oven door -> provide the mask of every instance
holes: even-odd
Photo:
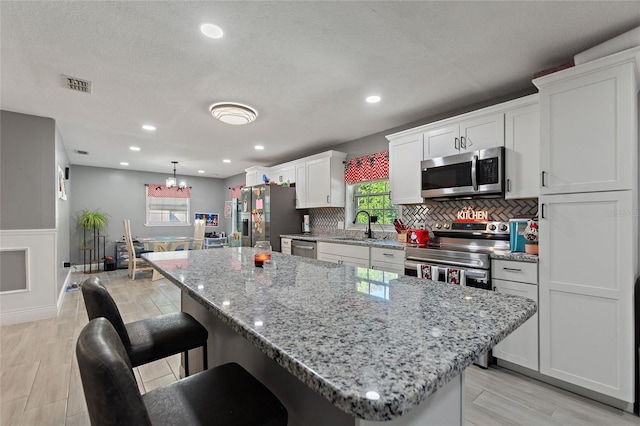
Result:
[[[421,197],[426,198],[450,198],[479,195],[501,195],[504,190],[503,180],[504,172],[504,147],[469,152],[445,157],[426,160],[421,162]]]
[[[490,271],[488,270],[465,267],[438,262],[431,262],[425,259],[423,262],[418,262],[414,260],[405,260],[404,267],[404,275],[418,277],[418,264],[421,263],[439,267],[439,275],[435,281],[445,281],[446,268],[453,268],[464,271],[466,280],[466,286],[484,289],[491,290],[491,286]]]

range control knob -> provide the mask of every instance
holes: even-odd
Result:
[[[496,225],[494,224],[490,224],[489,226],[489,230],[491,231],[495,231],[496,229]]]
[[[439,229],[443,226],[439,223],[436,223],[435,226],[436,229]]]
[[[499,229],[503,232],[507,231],[508,227],[507,224],[504,223],[500,225]]]
[[[450,224],[449,223],[445,223],[444,226],[445,229],[449,229],[450,228]]]

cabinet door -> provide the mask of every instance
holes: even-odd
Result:
[[[283,168],[275,169],[271,171],[271,179],[279,183],[289,182],[290,183],[294,183],[296,177],[295,166],[291,165]]]
[[[256,171],[246,172],[246,178],[245,180],[246,186],[253,186],[258,184],[257,181],[257,173]]]
[[[348,257],[344,256],[340,259],[342,259],[341,264],[349,266],[354,266],[358,267],[369,268],[369,259],[361,259],[363,258]]]
[[[538,315],[537,313],[493,348],[493,356],[533,370],[538,371]],[[492,281],[494,291],[525,297],[538,302],[538,288],[536,284],[528,284],[502,280],[494,279]]]
[[[633,401],[633,289],[638,253],[634,245],[634,219],[637,223],[637,210],[633,212],[632,191],[541,196],[539,225],[540,255],[539,313],[540,317],[540,373],[628,402]]]
[[[413,135],[409,135],[389,143],[390,167],[390,188],[391,192],[390,196],[392,204],[401,204],[422,203],[421,190],[421,178],[420,163],[423,157],[423,135],[421,133]]]
[[[460,149],[460,129],[458,124],[447,126],[428,131],[424,135],[424,155],[423,159],[427,159],[441,157],[459,153]]]
[[[330,157],[308,161],[307,164],[307,207],[324,207],[330,205],[331,187],[331,178]]]
[[[540,143],[539,104],[534,104],[505,112],[506,179],[506,199],[531,198],[538,198],[540,190]]]
[[[504,113],[498,113],[469,119],[460,123],[459,138],[460,152],[473,151],[490,148],[504,146]]]
[[[638,158],[634,154],[634,145],[637,146],[637,91],[632,63],[627,63],[563,80],[541,88],[540,95],[541,129],[541,177],[543,183],[541,194],[588,192],[631,189],[633,185],[633,167]]]
[[[283,254],[287,254],[291,255],[291,246],[292,240],[289,238],[281,238],[281,253]]]
[[[306,163],[302,163],[295,166],[295,178],[296,186],[295,184],[296,194],[296,208],[307,208],[307,172]]]

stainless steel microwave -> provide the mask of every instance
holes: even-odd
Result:
[[[504,196],[504,173],[505,169],[504,165],[505,151],[504,147],[491,148],[421,161],[421,196],[426,199],[441,200],[455,198],[496,198]]]

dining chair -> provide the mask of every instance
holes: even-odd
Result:
[[[91,277],[84,281],[81,288],[89,320],[102,317],[110,321],[116,329],[134,367],[180,353],[184,353],[184,360],[185,376],[189,376],[189,364],[188,351],[202,346],[203,356],[203,369],[207,370],[207,347],[208,331],[200,323],[187,313],[182,312],[172,313],[128,323],[124,323],[116,303],[98,277]]]
[[[90,421],[93,426],[124,424],[129,425],[197,425],[244,426],[254,425],[285,426],[288,420],[287,410],[273,393],[237,363],[225,364],[153,390],[141,395],[125,348],[112,324],[104,318],[98,318],[89,322],[81,331],[76,346],[76,353]]]
[[[205,231],[205,221],[201,219],[196,219],[194,222],[194,238],[192,246],[192,250],[199,250],[203,248],[204,237]]]
[[[125,242],[126,244],[128,255],[128,275],[133,280],[135,280],[137,272],[143,272],[154,271],[154,269],[142,259],[140,257],[143,251],[136,251],[133,241],[131,233],[130,220],[124,219]]]

